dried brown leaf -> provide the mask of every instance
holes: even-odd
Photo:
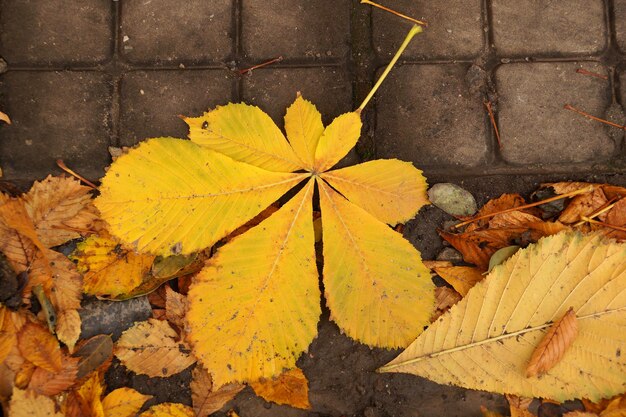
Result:
[[[189,300],[184,296],[171,289],[168,284],[165,286],[166,302],[166,317],[169,322],[180,329],[184,328],[185,315],[187,314]]]
[[[461,296],[465,296],[469,290],[478,282],[482,280],[484,276],[480,270],[474,267],[462,266],[451,266],[447,267],[437,267],[434,269],[436,273],[454,288]]]
[[[235,383],[226,384],[214,391],[211,375],[202,366],[196,366],[192,373],[192,380],[190,384],[192,395],[192,404],[197,417],[205,417],[221,409],[224,405],[235,397],[245,386],[241,384]]]
[[[51,372],[39,367],[35,368],[27,388],[36,392],[41,395],[52,396],[56,395],[68,389],[73,386],[77,379],[78,365],[79,359],[71,357],[63,357],[63,368],[58,372]]]
[[[580,221],[582,216],[588,216],[603,206],[607,204],[608,200],[602,188],[596,188],[590,193],[579,195],[573,198],[559,216],[559,222],[566,224],[571,224]],[[605,215],[602,215],[598,218],[603,219]]]
[[[561,319],[552,324],[533,353],[526,369],[526,373],[527,377],[533,377],[543,374],[556,365],[573,342],[578,334],[578,324],[574,310],[570,308]]]
[[[93,337],[81,343],[74,353],[74,357],[79,358],[77,377],[80,379],[98,368],[103,364],[112,358],[113,352],[113,342],[110,335],[100,334]]]
[[[469,263],[473,264],[480,268],[481,270],[486,271],[488,267],[490,257],[495,253],[496,249],[487,246],[483,247],[462,234],[458,235],[447,232],[440,231],[439,234],[463,255],[464,260]]]
[[[57,339],[45,328],[39,324],[29,323],[22,328],[18,334],[18,347],[21,354],[25,359],[42,368],[50,372],[59,372],[63,368],[61,351]]]
[[[549,183],[541,184],[542,188],[552,187],[556,194],[564,194],[584,189],[591,186],[593,190],[602,189],[609,200],[618,197],[626,197],[626,188],[609,184],[578,182],[560,182],[558,183]]]
[[[263,398],[267,401],[279,404],[283,404],[302,409],[310,409],[311,406],[308,397],[308,380],[300,368],[295,368],[285,372],[273,379],[255,381],[250,384],[257,395]]]
[[[518,194],[504,194],[499,197],[488,201],[478,212],[474,217],[479,217],[499,212],[505,210],[524,205],[526,203],[523,197]],[[476,222],[476,226],[481,227],[486,225],[491,221],[487,217],[486,219],[482,219]]]

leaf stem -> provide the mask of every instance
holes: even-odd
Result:
[[[367,4],[376,7],[380,9],[391,13],[397,16],[410,21],[414,23],[419,25],[428,26],[428,24],[424,21],[422,21],[415,19],[389,8],[374,2],[370,0],[361,0],[360,4]]]
[[[405,38],[402,44],[396,53],[391,61],[386,68],[381,76],[356,111],[360,113],[371,99],[378,89],[393,67],[412,39],[415,35],[422,32],[422,28],[417,25],[413,25],[413,26]]]

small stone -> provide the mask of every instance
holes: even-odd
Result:
[[[432,204],[449,214],[455,216],[472,216],[477,210],[477,204],[472,194],[454,183],[439,183],[432,186],[428,192],[429,198]]]
[[[145,296],[123,301],[104,301],[95,299],[91,299],[85,302],[82,309],[79,311],[82,323],[81,328],[81,339],[85,339],[100,334],[111,334],[113,340],[118,339],[123,331],[127,330],[137,321],[143,321],[148,319],[152,315],[152,310],[150,304]]]
[[[436,259],[439,261],[448,261],[453,263],[458,262],[462,262],[463,258],[460,252],[459,252],[455,249],[450,247],[446,247],[438,254]]]

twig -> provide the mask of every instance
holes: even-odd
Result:
[[[491,123],[494,129],[497,141],[500,149],[502,149],[502,145],[499,133],[499,130],[495,120],[495,117],[492,108],[491,102],[488,100],[484,100],[484,104],[488,112]]]
[[[361,4],[368,4],[372,6],[376,7],[380,9],[391,13],[397,16],[410,21],[416,24],[424,26],[428,26],[427,22],[423,21],[417,20],[406,15],[400,13],[394,10],[369,0],[361,0]]]
[[[360,113],[371,99],[399,58],[415,35],[422,32],[422,28],[417,25],[413,25],[413,26],[405,38],[402,44],[386,68],[381,76],[377,81],[366,97],[356,111],[358,113]]]
[[[260,68],[279,62],[283,60],[283,56],[279,56],[270,60],[253,66],[245,69],[239,70],[239,74],[243,75],[253,70]]]
[[[584,75],[586,75],[598,78],[605,80],[608,80],[608,77],[604,75],[593,72],[580,68],[575,71],[578,73]]]
[[[581,216],[581,219],[589,223],[596,224],[605,227],[624,232],[626,232],[626,228],[614,225],[609,224],[604,222],[593,219],[585,216]]]
[[[575,108],[568,104],[564,105],[564,109],[570,110],[582,115],[588,118],[608,125],[625,130],[626,130],[626,125],[621,125],[596,117],[585,112]]]
[[[593,218],[592,219],[606,212],[612,208],[617,204],[617,197],[615,197],[603,205],[587,216],[585,217],[589,218]],[[579,221],[572,226],[577,227],[585,223],[587,221],[583,220]],[[581,216],[581,220],[582,218],[584,216]]]
[[[584,188],[580,189],[543,200],[532,203],[495,212],[476,217],[460,223],[453,226],[453,228],[459,228],[466,225],[474,222],[480,220],[493,217],[497,215],[526,209],[545,204],[550,202],[555,201],[562,199],[589,192],[593,191],[593,186],[589,186]]]
[[[56,159],[56,164],[64,171],[83,182],[95,190],[98,187],[91,182],[78,174],[66,166],[62,159]]]

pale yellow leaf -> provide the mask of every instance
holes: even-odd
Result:
[[[434,286],[430,277],[430,271],[422,264],[420,254],[411,244],[390,228],[344,198],[323,182],[319,182],[323,232],[324,282],[327,302],[332,318],[346,334],[358,341],[373,346],[394,348],[407,346],[423,329],[429,322],[434,303]]]
[[[34,224],[38,234],[43,244],[48,247],[57,246],[71,239],[81,236],[75,229],[78,225],[74,224],[71,228],[66,224],[76,217],[91,202],[90,188],[81,185],[79,181],[73,178],[57,177],[48,176],[44,181],[35,182],[29,192],[24,195],[26,209]]]
[[[63,342],[68,348],[70,353],[72,352],[81,332],[81,320],[78,311],[73,309],[71,310],[64,310],[59,312],[57,316],[56,334],[59,341]]]
[[[598,235],[583,236],[573,233],[562,233],[541,240],[516,254],[491,272],[486,279],[476,284],[463,299],[432,325],[399,356],[380,370],[390,372],[408,372],[428,378],[438,383],[459,385],[468,388],[532,397],[550,398],[559,401],[583,397],[595,400],[622,392],[626,378],[626,356],[621,353],[626,340],[626,245],[604,240]],[[564,314],[571,306],[577,314],[579,334],[559,362],[540,378],[525,378],[525,371],[528,359],[552,323]]]
[[[283,372],[281,375],[272,379],[263,379],[256,381],[250,383],[256,394],[267,401],[303,409],[307,409],[311,408],[308,396],[308,381],[301,369],[297,368]]]
[[[197,417],[206,417],[219,410],[228,402],[234,398],[246,385],[234,383],[224,385],[215,390],[214,389],[211,376],[202,366],[196,366],[192,373],[192,380],[190,384],[190,388],[192,393],[192,404]]]
[[[60,347],[58,341],[47,329],[40,325],[33,323],[29,323],[22,327],[18,335],[18,347],[20,352],[23,357],[37,366],[42,368],[50,372],[59,372],[62,368],[62,357]]]
[[[353,203],[359,206],[382,222],[394,225],[398,223],[403,223],[414,217],[422,206],[429,203],[426,191],[427,183],[420,170],[416,169],[411,163],[394,159],[392,160],[376,160],[345,168],[323,173],[319,176]]]
[[[465,296],[473,286],[484,278],[482,271],[475,267],[459,266],[445,266],[443,267],[435,267],[434,271],[457,291],[461,296]]]
[[[138,374],[145,374],[151,377],[167,377],[178,373],[195,363],[195,358],[188,354],[189,350],[183,342],[177,342],[178,335],[167,322],[154,319],[137,323],[132,327],[124,332],[115,345],[114,354],[127,368]]]
[[[170,138],[160,138],[143,142],[139,147],[120,157],[111,167],[102,181],[101,194],[95,202],[104,219],[109,223],[112,233],[140,252],[149,252],[165,256],[176,254],[188,254],[210,246],[256,215],[308,175],[270,172],[245,163],[237,162],[228,157],[188,141]]]
[[[331,168],[343,158],[356,144],[359,138],[362,125],[360,114],[356,112],[349,112],[341,115],[334,119],[325,129],[318,143],[315,154],[315,161],[314,170],[318,172],[323,172]]]
[[[289,141],[296,155],[303,163],[302,167],[310,170],[313,168],[316,148],[320,138],[324,130],[321,115],[313,104],[307,100],[303,99],[299,93],[293,104],[288,108],[285,117],[285,130]]]
[[[91,295],[115,297],[122,294],[127,294],[140,285],[145,274],[149,272],[155,257],[154,255],[136,253],[123,247],[118,240],[105,234],[101,236],[91,236],[84,241],[77,244],[76,250],[69,257],[77,263],[77,267],[83,274],[83,288],[84,292]]]
[[[11,417],[64,417],[61,413],[56,411],[55,406],[55,402],[51,399],[47,397],[38,395],[33,391],[22,390],[18,388],[14,388],[9,407]]]
[[[131,388],[124,387],[114,390],[104,397],[102,404],[105,417],[134,417],[139,411],[145,402],[153,396],[143,394]]]
[[[266,220],[221,248],[198,275],[188,294],[190,306],[187,318],[189,333],[188,339],[192,342],[195,355],[213,377],[217,387],[232,381],[242,382],[274,377],[286,369],[293,368],[298,357],[307,349],[317,332],[317,324],[320,314],[318,276],[315,260],[312,212],[313,179],[298,194]]]
[[[257,107],[241,103],[229,103],[206,113],[202,116],[194,118],[184,118],[189,127],[189,137],[193,142],[211,149],[236,160],[250,164],[269,171],[290,172],[303,168],[303,164],[296,155],[280,130],[268,115]]]
[[[195,417],[194,412],[192,408],[182,404],[178,403],[162,403],[153,406],[138,416],[141,417]]]

